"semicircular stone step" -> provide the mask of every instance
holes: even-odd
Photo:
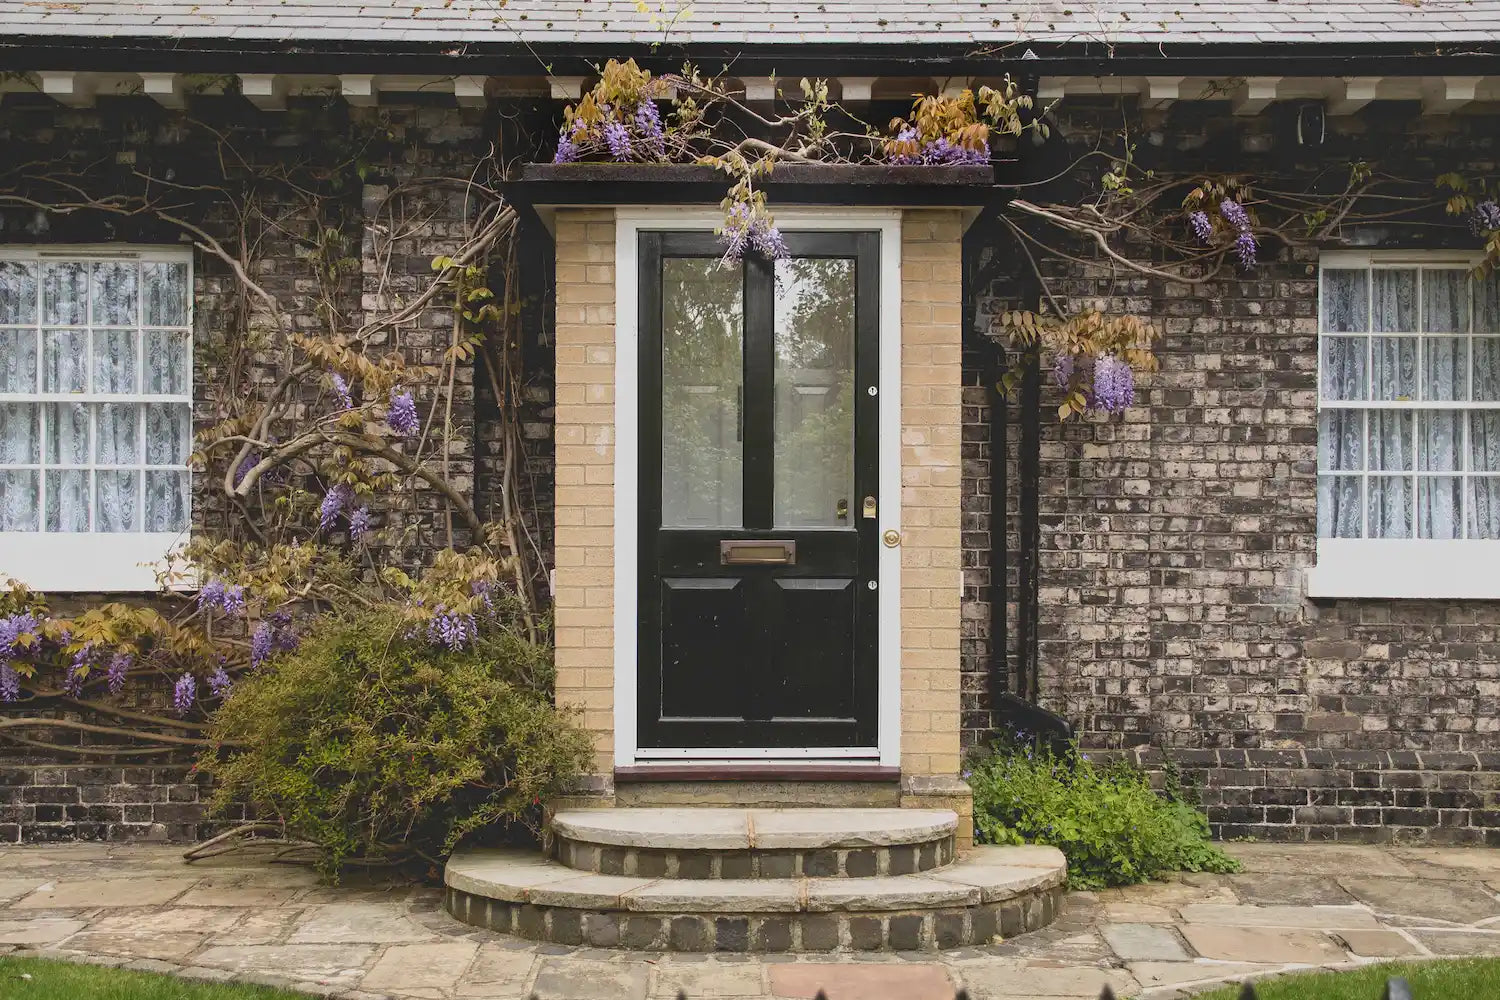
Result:
[[[535,940],[643,950],[813,952],[868,950],[933,950],[988,943],[1047,925],[1055,918],[1067,873],[1062,853],[1050,847],[978,847],[955,863],[933,871],[898,876],[705,880],[583,873],[534,852],[477,848],[455,851],[445,869],[445,909],[460,921]]]
[[[778,879],[800,877],[862,877],[909,874],[939,868],[953,861],[957,815],[949,810],[889,809],[845,809],[622,808],[561,811],[552,818],[555,857],[567,867],[600,874],[693,879]]]

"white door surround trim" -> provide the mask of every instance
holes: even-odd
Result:
[[[712,231],[724,218],[717,208],[617,207],[616,211],[615,286],[614,611],[614,761],[617,768],[655,761],[753,760],[758,761],[858,760],[895,768],[900,762],[901,587],[899,547],[881,546],[879,565],[878,741],[875,747],[779,749],[770,750],[718,748],[643,750],[638,747],[637,719],[639,418],[638,244],[641,231]],[[864,210],[832,206],[819,209],[779,209],[774,216],[782,231],[871,231],[880,233],[879,532],[901,529],[901,210]]]

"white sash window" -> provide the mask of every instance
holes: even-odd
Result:
[[[1312,596],[1429,597],[1500,596],[1500,574],[1492,568],[1500,553],[1500,282],[1494,274],[1475,275],[1471,256],[1394,253],[1325,254],[1320,265],[1317,512],[1318,564],[1308,584]]]
[[[0,577],[15,577],[40,590],[152,590],[156,580],[149,566],[186,537],[191,515],[189,458],[192,448],[191,258],[189,252],[171,249],[0,248]]]

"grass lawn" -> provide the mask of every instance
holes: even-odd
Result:
[[[1468,959],[1470,960],[1382,964],[1350,972],[1297,974],[1268,979],[1256,984],[1257,996],[1262,1000],[1381,1000],[1386,979],[1392,975],[1404,977],[1411,986],[1414,1000],[1447,1000],[1451,998],[1479,998],[1500,997],[1500,959]],[[1238,1000],[1240,986],[1200,994],[1197,1000]]]
[[[170,976],[36,959],[0,957],[0,998],[7,1000],[311,1000],[307,996],[260,986],[194,982]]]

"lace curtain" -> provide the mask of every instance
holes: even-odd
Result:
[[[188,265],[177,261],[33,260],[0,260],[0,531],[97,532],[177,532],[188,527],[190,475],[185,466],[191,449],[191,347],[187,324]]]
[[[1500,472],[1500,410],[1444,408],[1444,402],[1500,401],[1500,295],[1493,275],[1475,282],[1466,268],[1330,269],[1323,272],[1321,385],[1320,389],[1318,523],[1319,537],[1422,538],[1500,538],[1500,480],[1488,474]],[[1378,407],[1329,406],[1364,401],[1386,404]]]

